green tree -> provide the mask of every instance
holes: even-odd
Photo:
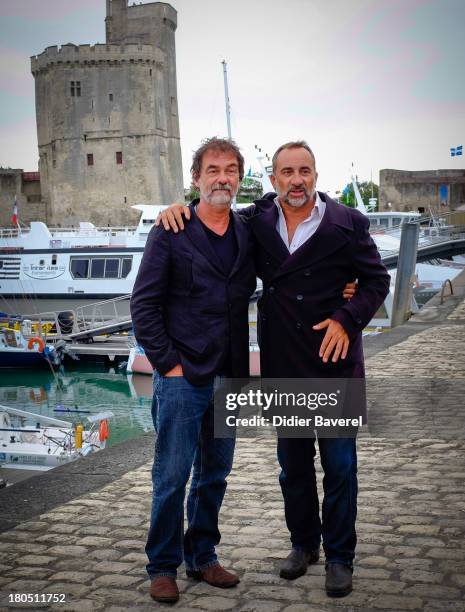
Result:
[[[377,199],[376,211],[378,210],[379,194],[379,186],[369,181],[365,181],[358,184],[359,191],[363,202],[365,206],[369,206],[369,200],[372,196]],[[346,206],[354,208],[356,207],[356,202],[355,195],[352,183],[348,183],[341,191],[339,197],[339,201]]]
[[[263,195],[263,189],[261,181],[245,176],[239,189],[236,199],[237,203],[251,203]],[[185,190],[185,201],[190,202],[195,199],[200,197],[200,193],[197,187],[192,183],[189,190]]]
[[[259,198],[263,195],[263,189],[261,181],[260,181],[248,176],[245,176],[242,182],[237,195],[237,203],[245,203],[252,202]]]

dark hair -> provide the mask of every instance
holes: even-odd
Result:
[[[277,159],[278,156],[283,150],[288,149],[299,148],[303,148],[309,152],[313,160],[315,166],[315,157],[310,147],[305,140],[295,141],[288,142],[280,146],[275,152],[272,158],[272,163],[273,173],[275,172]]]
[[[206,152],[211,150],[223,152],[229,152],[235,155],[238,160],[240,180],[242,180],[244,175],[244,159],[239,148],[234,141],[222,138],[214,137],[203,140],[201,146],[194,152],[191,169],[191,174],[196,180],[200,175],[203,156]]]

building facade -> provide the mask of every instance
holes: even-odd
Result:
[[[31,68],[35,81],[37,126],[42,197],[46,205],[48,222],[54,225],[69,225],[89,220],[98,225],[122,225],[134,223],[140,215],[130,208],[135,203],[169,203],[183,198],[183,187],[177,97],[175,54],[175,34],[178,13],[168,4],[158,2],[127,7],[127,0],[107,0],[106,44],[50,46],[40,55],[31,58]]]
[[[18,218],[21,225],[26,225],[33,221],[38,220],[47,221],[46,208],[41,196],[40,178],[38,172],[25,172],[21,169],[0,168],[0,227],[13,227],[12,219],[14,199],[16,198],[18,213]]]
[[[434,212],[449,212],[461,209],[465,211],[465,169],[453,169],[422,171],[408,171],[388,169],[382,169],[380,173],[379,198],[379,211],[417,211],[426,213],[430,210]]]

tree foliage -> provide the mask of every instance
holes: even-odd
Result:
[[[262,183],[258,180],[245,176],[239,189],[236,199],[237,203],[251,203],[263,195]],[[197,187],[192,183],[190,187],[185,193],[185,201],[190,202],[195,199],[200,197],[200,193]]]
[[[358,183],[358,186],[363,203],[367,206],[369,205],[369,200],[372,196],[377,199],[377,205],[376,209],[377,211],[379,200],[379,186],[369,181]],[[339,195],[339,201],[349,207],[356,208],[356,202],[355,195],[352,183],[348,183],[341,191]]]

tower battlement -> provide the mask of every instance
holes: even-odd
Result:
[[[49,46],[41,53],[31,57],[31,70],[35,80],[36,109],[41,191],[50,223],[70,224],[83,220],[101,225],[134,223],[137,215],[130,206],[140,202],[166,203],[183,199],[183,188],[176,78],[175,35],[177,16],[175,9],[163,2],[128,5],[128,0],[106,0],[106,44],[70,44]]]
[[[164,58],[164,54],[159,48],[152,45],[144,44],[97,44],[93,45],[87,44],[82,45],[67,44],[60,46],[49,46],[40,54],[31,57],[31,71],[33,75],[39,72],[58,65],[91,64],[106,62],[111,63],[136,62],[142,62],[155,63],[162,67]]]

